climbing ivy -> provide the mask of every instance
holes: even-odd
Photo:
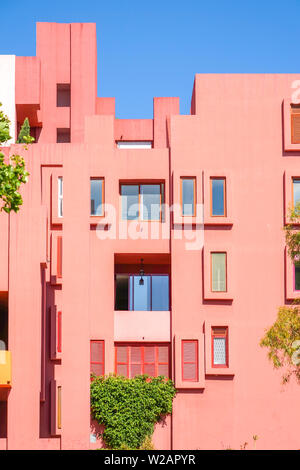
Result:
[[[154,430],[154,425],[164,416],[172,412],[172,404],[176,391],[172,381],[162,376],[154,378],[146,375],[142,375],[129,379],[122,376],[109,375],[98,377],[92,376],[91,387],[91,412],[93,417],[100,425],[104,425],[104,431],[101,436],[108,447],[114,449],[120,449],[125,448],[136,449],[140,448],[147,438],[151,438]]]

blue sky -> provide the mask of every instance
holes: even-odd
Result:
[[[300,0],[205,0],[150,0],[87,0],[83,1],[55,0],[42,2],[35,0],[1,1],[1,41],[0,54],[35,55],[35,23],[39,21],[58,22],[95,22],[97,26],[98,68],[98,96],[116,96],[116,117],[121,118],[152,118],[153,106],[153,96],[179,96],[181,114],[189,113],[192,90],[195,73],[241,73],[300,72],[300,46],[299,36]]]

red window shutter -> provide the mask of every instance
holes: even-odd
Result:
[[[162,375],[169,377],[169,345],[160,345],[150,344],[145,345],[130,344],[126,345],[115,345],[115,351],[116,359],[115,368],[116,374],[131,377],[142,374],[147,374],[154,377]]]
[[[183,340],[182,343],[182,381],[198,381],[198,340]]]
[[[128,372],[129,356],[129,350],[128,346],[121,346],[117,345],[119,346],[115,346],[115,355],[116,359],[115,364],[115,370],[117,375],[122,375],[126,377],[128,377],[129,371]]]
[[[58,278],[62,278],[62,238],[63,237],[59,236],[57,238],[57,276]]]
[[[299,144],[300,142],[300,113],[293,113],[295,114],[291,114],[291,138],[292,136],[291,140],[293,144]]]
[[[60,311],[58,311],[57,316],[57,352],[60,353],[62,352],[62,312]]]
[[[103,375],[104,375],[104,341],[102,340],[92,340],[90,344],[90,348],[91,366],[90,368],[91,372],[98,376]]]

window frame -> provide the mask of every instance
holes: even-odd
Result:
[[[199,343],[198,339],[189,339],[191,340],[182,339],[181,342],[181,381],[184,382],[198,382],[199,380],[199,359],[198,361],[199,353]],[[196,343],[196,346],[195,361],[185,361],[184,358],[184,343]],[[187,364],[195,364],[196,368],[196,373],[195,378],[191,379],[185,379],[184,376],[184,365]]]
[[[197,189],[197,180],[196,176],[180,176],[180,199],[181,213],[181,217],[195,217],[196,215],[197,193],[196,195]],[[193,180],[194,186],[193,184],[194,200],[194,209],[193,214],[189,214],[189,215],[184,214],[183,195],[183,180]]]
[[[294,183],[295,181],[299,181],[300,184],[300,177],[294,176],[292,178],[292,186],[291,184],[292,188],[292,207],[295,208],[294,193]],[[300,198],[299,201],[300,203]]]
[[[128,310],[125,311],[138,311],[140,310],[134,310],[134,282],[132,285],[132,301],[133,309],[131,310],[130,309],[131,290],[130,285],[130,277],[140,277],[140,273],[125,272],[127,273],[115,273],[115,300],[114,305],[116,305],[116,276],[119,275],[128,276]],[[171,295],[170,274],[166,273],[145,273],[143,277],[150,276],[150,301],[151,309],[149,310],[144,310],[147,311],[162,311],[160,310],[152,310],[152,277],[155,276],[167,276],[169,280],[168,285],[168,296],[169,310],[165,310],[170,312],[170,308],[171,302],[170,303]],[[117,311],[121,311],[123,310],[119,310]]]
[[[163,214],[163,210],[162,206],[165,199],[165,193],[164,195],[165,187],[165,183],[161,181],[157,182],[125,182],[121,181],[119,188],[119,192],[121,199],[121,207],[120,216],[122,221],[133,222],[131,221],[142,222],[162,222]],[[154,185],[160,186],[160,212],[159,210],[160,215],[159,219],[143,219],[141,216],[142,212],[141,197],[141,186],[156,186]],[[123,219],[122,216],[122,207],[123,202],[122,197],[122,186],[138,186],[138,219],[127,219],[129,218]],[[127,210],[128,213],[128,207]]]
[[[130,378],[130,366],[133,364],[130,362],[131,356],[131,347],[141,347],[141,374],[135,374],[138,375],[142,375],[145,373],[144,370],[145,365],[154,364],[151,362],[145,363],[144,358],[145,351],[144,350],[145,347],[155,347],[155,363],[154,361],[155,368],[155,373],[154,377],[158,377],[158,365],[168,365],[168,377],[166,378],[171,378],[171,344],[167,342],[155,343],[157,342],[147,342],[143,343],[133,342],[114,342],[115,360],[115,374],[118,375],[117,370],[118,365],[127,365],[127,375],[124,377]],[[158,348],[161,346],[168,346],[168,363],[158,361]],[[126,347],[127,349],[126,354],[127,358],[127,362],[117,362],[117,347]]]
[[[294,262],[293,265],[293,273],[294,277],[293,282],[294,292],[299,292],[300,290],[300,289],[296,289],[296,266]],[[300,268],[300,264],[298,267]]]
[[[105,340],[96,340],[92,339],[91,341],[90,339],[90,373],[92,373],[92,364],[101,365],[102,365],[103,374],[99,374],[104,376],[105,372]],[[102,348],[102,354],[103,360],[102,362],[98,361],[92,361],[92,344],[95,344],[93,343],[97,343],[101,344]]]
[[[104,190],[105,183],[105,179],[104,177],[92,176],[90,178],[90,217],[94,218],[95,217],[104,217],[105,213],[104,207],[105,203],[104,196],[105,198],[105,188]],[[102,207],[102,211],[101,215],[97,214],[91,214],[91,200],[92,202],[91,193],[91,181],[93,180],[97,180],[97,181],[101,180],[102,182],[102,201],[101,203]]]
[[[227,251],[211,251],[210,254],[210,289],[212,293],[227,293],[228,291],[228,284],[227,273],[228,269],[227,256]],[[212,263],[213,258],[212,254],[225,254],[225,290],[213,290],[213,261]]]
[[[296,124],[293,122],[297,119],[300,120],[300,108],[298,112],[298,110],[293,112],[291,110],[291,144],[298,145],[300,144],[300,137],[299,140],[295,141],[295,132],[294,128]],[[293,109],[292,107],[291,109]],[[300,123],[299,124],[300,126]]]
[[[211,367],[214,368],[229,368],[229,344],[228,346],[229,341],[228,339],[229,335],[228,326],[211,326]],[[225,339],[225,354],[226,360],[225,364],[215,364],[214,361],[214,339],[216,338],[220,338]],[[225,330],[225,334],[217,334],[213,331],[217,329],[223,329]]]
[[[227,217],[227,192],[226,177],[219,176],[217,177],[211,176],[210,179],[210,216],[213,217]],[[222,180],[224,181],[223,190],[223,214],[221,215],[217,215],[213,214],[213,180]]]
[[[58,176],[57,179],[57,183],[58,205],[58,218],[63,218],[63,176]],[[60,191],[60,180],[61,182],[61,194]],[[60,204],[60,200],[61,202],[61,207]],[[61,212],[60,210],[61,208]]]

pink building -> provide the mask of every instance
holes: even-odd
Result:
[[[114,98],[97,98],[97,53],[95,24],[71,24],[37,23],[37,57],[0,56],[0,99],[11,120],[14,139],[25,117],[29,118],[35,142],[26,153],[21,146],[10,143],[6,153],[23,152],[31,179],[22,189],[24,203],[19,213],[0,214],[0,449],[88,449],[102,446],[96,437],[97,427],[90,420],[90,370],[101,373],[167,375],[174,380],[178,391],[172,416],[156,427],[153,440],[157,449],[237,449],[246,441],[252,449],[252,435],[258,435],[257,449],[299,449],[299,385],[281,386],[281,372],[274,371],[259,343],[265,329],[274,322],[278,306],[288,304],[299,295],[300,277],[286,256],[283,229],[289,205],[300,196],[300,141],[299,74],[202,74],[195,77],[190,115],[179,115],[179,98],[153,98],[153,119],[116,119]]]

